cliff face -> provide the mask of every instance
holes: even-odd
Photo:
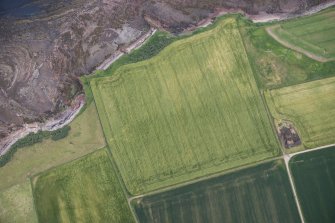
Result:
[[[118,49],[126,46],[133,42],[150,29],[149,20],[161,27],[174,33],[178,33],[204,19],[214,10],[220,8],[242,10],[249,14],[257,14],[261,12],[274,13],[287,13],[302,12],[313,6],[326,2],[325,0],[210,0],[157,0],[63,0],[59,1],[43,0],[35,0],[29,7],[38,7],[38,12],[32,15],[18,16],[14,17],[5,12],[0,18],[0,139],[19,128],[25,123],[36,121],[42,121],[68,106],[75,95],[82,90],[77,77],[89,73],[106,58]]]

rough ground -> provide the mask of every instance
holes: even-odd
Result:
[[[42,122],[71,106],[71,100],[83,91],[77,76],[88,74],[109,57],[118,50],[127,48],[132,43],[143,36],[152,27],[168,30],[174,33],[178,33],[204,22],[205,18],[219,10],[243,11],[252,15],[266,15],[282,13],[301,13],[313,6],[330,1],[322,0],[184,0],[63,0],[58,1],[46,0],[35,0],[33,4],[37,4],[41,10],[33,16],[14,17],[7,14],[0,15],[0,143],[12,132],[22,129],[25,123]]]

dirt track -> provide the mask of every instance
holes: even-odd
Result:
[[[334,59],[330,59],[320,56],[319,56],[301,48],[290,43],[280,38],[275,34],[274,35],[273,29],[278,27],[280,25],[275,25],[277,26],[274,26],[266,28],[267,33],[272,37],[278,42],[285,46],[286,47],[301,53],[305,55],[310,58],[320,62],[327,62],[334,61]]]

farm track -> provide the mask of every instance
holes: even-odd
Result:
[[[331,145],[322,146],[312,149],[310,149],[294,153],[290,154],[284,154],[283,157],[285,162],[286,168],[289,178],[293,193],[294,193],[294,197],[297,205],[300,217],[302,221],[302,223],[305,223],[304,217],[299,200],[297,194],[295,185],[293,179],[293,175],[292,177],[291,171],[289,167],[289,162],[291,158],[297,155],[305,153],[312,152],[323,149],[331,148],[331,147],[335,146],[335,144],[329,144]]]
[[[312,149],[308,149],[303,151],[300,151],[295,153],[289,154],[284,154],[290,157],[288,158],[290,159],[294,156],[305,153],[310,152],[316,151],[318,150],[325,149],[335,146],[335,142],[334,144],[331,144],[323,146],[317,147]]]
[[[289,164],[290,156],[286,155],[283,156],[285,162],[286,170],[288,174],[290,183],[294,197],[298,210],[300,218],[302,223],[305,223],[304,217],[299,200],[297,194],[296,189],[291,172],[290,167],[289,169]]]
[[[132,203],[140,220],[144,222],[152,223],[157,222],[172,222],[171,219],[176,223],[201,222],[252,222],[256,223],[279,222],[295,223],[300,222],[300,219],[286,171],[284,161],[279,159],[220,176],[210,179],[158,194],[136,199]]]
[[[238,172],[238,171],[250,168],[266,163],[277,160],[282,159],[284,160],[290,183],[294,198],[296,203],[300,218],[302,223],[305,223],[305,221],[303,213],[299,202],[292,175],[289,166],[289,160],[296,155],[316,151],[318,150],[330,148],[330,147],[335,146],[335,144],[332,144],[328,145],[322,146],[312,149],[310,149],[290,154],[283,154],[282,156],[276,157],[259,162],[244,166],[239,167],[226,171],[208,176],[203,177],[183,183],[175,185],[174,185],[161,189],[147,193],[135,196],[128,197],[127,199],[130,206],[133,210],[131,203],[134,200],[148,196],[155,195],[169,191],[200,182],[208,180],[232,173]],[[136,221],[138,222],[138,220],[136,214],[134,213],[136,217]]]
[[[330,147],[335,146],[335,144],[332,144],[328,145],[322,146],[312,149],[310,149],[290,154],[284,154],[280,156],[269,159],[264,160],[259,162],[243,166],[235,168],[215,174],[208,176],[206,176],[183,183],[170,186],[157,190],[151,192],[129,197],[128,200],[130,202],[135,199],[137,199],[146,196],[158,194],[164,192],[188,185],[207,180],[220,176],[231,173],[241,170],[265,163],[273,161],[280,159],[283,159],[288,165],[289,160],[294,156],[299,154],[311,152],[323,149],[326,149]],[[287,165],[287,170],[289,170],[288,167]],[[290,172],[289,175],[291,175]]]
[[[276,25],[278,26],[268,27],[266,29],[267,33],[277,41],[286,47],[301,53],[305,55],[310,58],[320,62],[326,62],[335,61],[335,59],[331,59],[319,56],[308,51],[292,44],[280,38],[274,33],[272,29],[276,28],[280,25]]]

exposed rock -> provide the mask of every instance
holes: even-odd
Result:
[[[42,122],[67,108],[71,104],[71,100],[83,90],[78,81],[78,76],[88,74],[120,48],[126,48],[154,26],[178,33],[196,24],[218,9],[240,9],[250,14],[267,13],[283,13],[302,12],[313,6],[328,1],[306,0],[216,0],[212,1],[198,0],[101,0],[64,0],[60,1],[44,0],[34,1],[27,5],[35,10],[31,15],[18,15],[13,16],[13,12],[0,12],[0,61],[0,140],[10,133],[19,129],[25,124],[37,121]]]

